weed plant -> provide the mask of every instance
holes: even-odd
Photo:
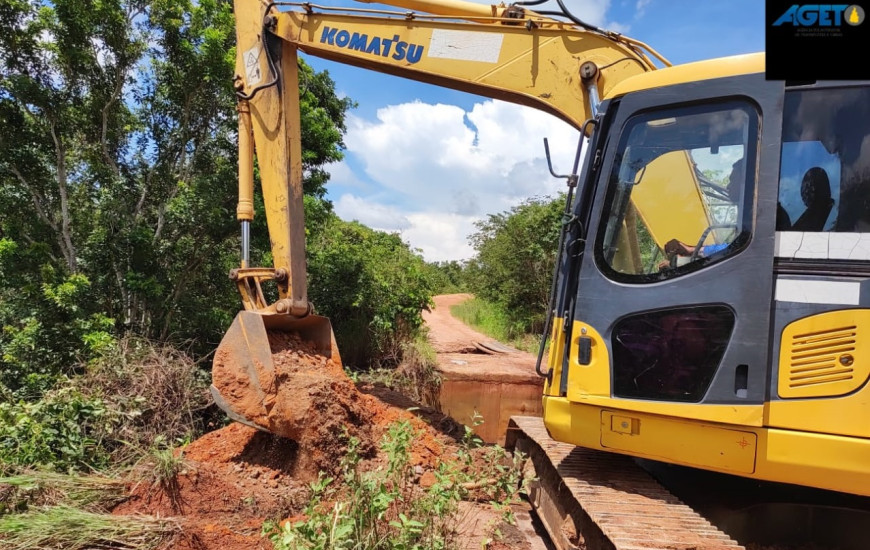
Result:
[[[132,469],[133,477],[138,480],[136,487],[143,483],[148,489],[149,493],[162,493],[168,498],[174,511],[181,512],[183,504],[181,494],[181,487],[179,483],[179,476],[189,465],[184,456],[183,451],[174,449],[166,442],[165,438],[158,437],[150,450]],[[131,492],[136,490],[135,486]]]
[[[475,433],[473,428],[483,424],[483,417],[475,410],[471,420],[472,427],[465,425],[462,443],[457,453],[457,461],[461,467],[455,475],[457,481],[468,493],[466,499],[488,502],[496,510],[501,512],[503,521],[511,524],[515,522],[511,505],[517,498],[519,494],[527,494],[527,486],[530,480],[525,477],[523,467],[527,456],[517,451],[511,453],[499,445],[486,445]]]
[[[85,395],[102,398],[114,415],[111,439],[105,446],[111,450],[113,462],[129,464],[152,452],[155,447],[180,444],[198,436],[203,430],[204,411],[213,403],[208,391],[209,375],[184,352],[172,346],[130,337],[126,337],[88,366],[84,375],[76,379],[76,384]]]
[[[469,497],[470,491],[483,486],[493,486],[493,502],[505,507],[518,495],[519,483],[507,490],[518,479],[520,468],[513,471],[495,469],[484,472],[483,476],[498,475],[498,478],[481,477],[468,467],[473,461],[470,446],[455,461],[443,460],[434,472],[435,482],[425,490],[418,484],[415,472],[409,461],[410,446],[416,434],[408,420],[392,424],[379,446],[387,462],[371,471],[362,471],[358,440],[349,437],[348,452],[342,464],[342,485],[322,474],[311,486],[312,495],[300,519],[278,524],[271,522],[264,524],[264,534],[270,538],[276,550],[454,550],[458,544],[459,503]]]
[[[405,344],[401,362],[396,368],[383,368],[375,369],[362,373],[349,373],[354,382],[363,381],[374,384],[381,384],[408,397],[414,401],[440,411],[439,393],[440,395],[441,378],[436,368],[436,353],[428,341],[425,333],[421,333],[411,342]]]

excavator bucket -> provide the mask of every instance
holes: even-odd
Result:
[[[287,315],[265,314],[249,311],[240,311],[216,351],[213,366],[211,392],[217,405],[232,419],[263,431],[298,440],[311,412],[307,404],[306,392],[341,373],[341,363],[329,318],[314,315],[298,318]]]

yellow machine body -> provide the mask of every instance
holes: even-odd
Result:
[[[544,395],[544,418],[553,438],[581,446],[760,479],[828,489],[855,494],[870,495],[870,474],[866,465],[870,462],[870,422],[866,414],[870,390],[867,386],[868,372],[861,372],[850,381],[850,386],[862,388],[844,396],[837,388],[838,381],[826,382],[826,389],[817,388],[814,395],[798,399],[777,400],[760,406],[703,405],[624,400],[611,397],[609,360],[605,343],[589,326],[577,321],[575,335],[583,329],[592,336],[593,362],[582,368],[575,363],[569,378],[569,391],[566,397]],[[789,331],[805,334],[829,329],[831,317],[852,318],[854,311],[841,311],[797,322]],[[790,385],[788,380],[779,380],[779,390],[788,394]],[[790,350],[783,349],[782,360],[789,362]],[[859,315],[866,319],[870,311],[862,310]]]
[[[614,395],[614,358],[611,352],[613,343],[601,334],[612,327],[586,323],[580,306],[570,331],[564,329],[567,320],[561,314],[554,321],[550,336],[549,376],[544,393],[544,421],[555,439],[585,447],[759,479],[870,496],[870,359],[863,327],[870,321],[870,309],[863,309],[859,300],[847,306],[838,306],[836,298],[821,297],[816,308],[822,311],[800,315],[780,328],[773,315],[766,333],[756,335],[760,343],[770,337],[769,362],[765,363],[769,387],[763,400],[753,404],[676,402],[651,399],[633,399]],[[625,228],[631,215],[642,216],[654,241],[662,248],[672,236],[687,241],[700,235],[699,226],[711,223],[709,211],[697,200],[699,185],[676,198],[658,195],[639,185],[626,216]],[[704,79],[718,79],[760,73],[764,71],[762,55],[751,55],[668,68],[630,78],[615,87],[616,96],[636,94]],[[667,153],[649,164],[642,178],[673,176],[686,168],[685,160],[673,164],[676,153]],[[636,265],[636,233],[625,230],[613,266]],[[774,277],[774,289],[756,308],[778,312],[776,286],[783,278],[759,265],[754,276],[758,281]],[[859,284],[841,273],[831,284]],[[788,303],[780,308],[787,313],[799,307]],[[806,275],[807,284],[815,284],[816,277]],[[802,233],[804,238],[821,235],[817,233]],[[777,241],[787,234],[776,231]],[[676,214],[670,202],[679,204]],[[592,307],[603,300],[590,300]],[[656,293],[656,282],[648,290]],[[687,281],[687,290],[696,285]],[[583,339],[586,351],[579,350]]]
[[[587,243],[586,257],[569,247],[560,251],[562,303],[553,318],[543,402],[545,423],[553,438],[581,446],[761,479],[870,495],[870,369],[861,328],[869,321],[868,310],[853,307],[806,314],[780,328],[775,324],[772,195],[765,195],[765,178],[775,177],[779,143],[766,133],[780,122],[783,85],[763,84],[764,54],[745,55],[672,67],[646,45],[616,34],[595,31],[519,9],[450,0],[392,0],[387,3],[412,12],[355,11],[348,14],[307,4],[287,13],[253,0],[234,0],[238,36],[237,83],[240,99],[240,198],[238,217],[243,223],[252,219],[253,159],[259,164],[275,266],[253,269],[243,261],[235,276],[247,314],[286,319],[263,325],[292,331],[294,319],[306,319],[313,310],[307,301],[301,180],[301,132],[298,112],[297,51],[347,64],[542,109],[591,134],[592,152],[581,175],[577,203],[593,220],[618,199],[601,191],[605,185],[620,185],[631,194],[605,253],[587,224],[571,243]],[[751,400],[736,388],[734,398],[680,400],[618,396],[615,387],[612,327],[637,311],[657,312],[680,300],[678,280],[701,304],[751,318],[757,334],[770,348],[765,361],[736,365],[737,386],[749,367]],[[757,214],[742,221],[753,233],[749,240],[731,240],[715,228],[714,202],[706,199],[696,163],[687,151],[666,149],[643,161],[646,169],[619,182],[605,174],[621,131],[653,110],[684,102],[687,120],[706,103],[748,119],[743,143],[751,182],[741,200]],[[264,330],[243,328],[256,320],[246,314],[222,345],[231,355],[259,357],[268,346]],[[674,263],[674,276],[657,272],[670,240],[698,246],[690,259]],[[692,269],[717,264],[723,281],[742,273],[740,283],[707,299],[700,280],[717,278]],[[590,275],[604,262],[620,282],[580,303]],[[334,350],[327,319],[302,324],[322,341],[317,345]],[[720,246],[763,261],[752,265],[727,252],[704,259],[701,247]],[[279,302],[267,305],[259,286],[270,279],[278,282]],[[648,133],[671,137],[667,118],[645,122]],[[765,294],[758,300],[739,298],[753,287],[754,276]],[[664,194],[655,190],[675,178],[684,183]],[[624,293],[625,312],[606,303]],[[596,112],[598,99],[605,103],[604,115]],[[721,144],[710,142],[706,147],[714,154]],[[748,347],[748,339],[743,337],[732,345]],[[628,281],[634,276],[645,277],[639,285]],[[239,357],[238,365],[251,364],[249,358]],[[652,245],[652,257],[641,249]],[[758,391],[759,380],[770,387]]]

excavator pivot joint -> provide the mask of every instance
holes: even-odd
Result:
[[[311,314],[313,309],[310,302],[289,299],[288,297],[275,303],[275,311],[280,314],[286,314],[300,318]]]
[[[582,64],[580,68],[580,75],[583,81],[585,82],[589,80],[596,80],[598,73],[598,68],[596,64],[591,61],[587,61]]]

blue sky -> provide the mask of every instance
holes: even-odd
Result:
[[[341,218],[355,220],[377,229],[398,233],[428,261],[463,260],[475,253],[467,241],[475,222],[535,196],[551,196],[563,189],[565,183],[548,176],[541,139],[548,136],[557,172],[569,171],[579,133],[553,117],[530,109],[315,58],[303,56],[316,70],[327,70],[336,83],[337,91],[354,99],[359,105],[349,114],[346,159],[328,169],[332,175],[327,192]],[[764,2],[757,0],[563,0],[579,18],[647,43],[675,64],[764,50]],[[347,0],[321,0],[323,6],[372,7]],[[559,9],[554,1],[536,9]]]

